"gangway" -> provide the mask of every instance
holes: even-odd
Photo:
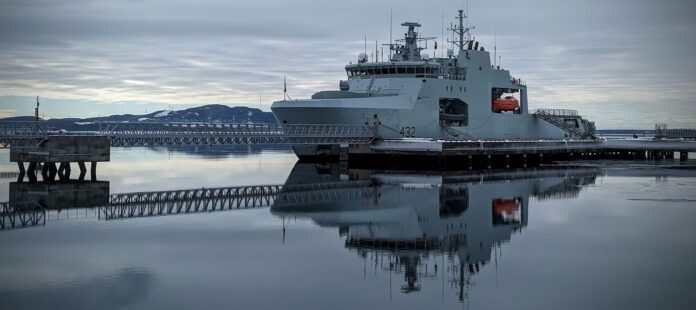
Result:
[[[588,138],[591,133],[582,131],[578,128],[573,125],[569,124],[565,122],[562,116],[577,116],[577,111],[573,110],[553,109],[539,109],[533,114],[537,117],[546,121],[578,138],[583,139]]]

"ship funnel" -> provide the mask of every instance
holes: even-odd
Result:
[[[447,56],[448,58],[452,58],[454,55],[454,50],[452,48],[448,48],[447,51]]]

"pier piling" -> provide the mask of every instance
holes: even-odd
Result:
[[[20,172],[18,183],[23,181],[25,173],[30,182],[37,182],[36,171],[40,166],[42,181],[52,182],[56,180],[56,175],[60,181],[70,180],[71,172],[70,163],[77,163],[80,169],[80,180],[84,180],[87,170],[84,162],[88,160],[91,164],[91,180],[96,181],[96,174],[97,162],[110,161],[110,142],[107,136],[50,135],[38,145],[10,148],[10,162],[17,162]],[[29,162],[28,168],[24,169],[24,162]]]

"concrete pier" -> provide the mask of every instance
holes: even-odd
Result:
[[[96,172],[97,162],[110,162],[110,140],[105,136],[56,135],[50,135],[36,146],[14,147],[10,148],[10,161],[18,164],[19,172],[18,181],[22,181],[26,173],[30,182],[35,182],[37,178],[37,170],[40,166],[40,175],[44,181],[55,181],[57,176],[60,181],[70,180],[71,171],[71,163],[77,163],[80,171],[79,180],[84,180],[87,172],[85,162],[91,162],[91,180],[96,180]],[[25,169],[25,162],[28,164]]]
[[[340,159],[359,165],[369,164],[377,166],[385,164],[403,166],[425,165],[429,166],[469,168],[476,167],[522,167],[533,166],[557,160],[565,161],[582,159],[587,160],[598,159],[651,160],[672,160],[678,152],[681,160],[687,160],[689,152],[696,152],[696,141],[608,140],[565,140],[495,141],[437,141],[425,139],[399,139],[378,141],[372,144],[349,145]]]

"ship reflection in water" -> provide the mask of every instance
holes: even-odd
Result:
[[[597,177],[615,173],[600,167],[551,167],[498,171],[383,171],[347,168],[336,164],[297,163],[283,184],[184,189],[179,190],[115,194],[110,192],[110,182],[9,183],[9,202],[5,203],[1,215],[3,231],[42,231],[53,231],[50,213],[74,212],[92,212],[94,221],[111,223],[109,229],[124,231],[135,228],[154,232],[163,226],[144,227],[163,220],[137,221],[130,226],[120,224],[138,218],[182,215],[181,220],[164,222],[175,224],[168,234],[173,234],[190,220],[199,224],[226,222],[237,212],[254,209],[268,218],[267,207],[282,229],[283,240],[303,232],[285,228],[286,223],[306,220],[338,232],[348,252],[338,249],[352,261],[362,260],[365,269],[374,267],[376,273],[389,278],[389,294],[400,291],[404,297],[424,294],[441,289],[433,283],[448,283],[452,302],[467,302],[482,291],[472,291],[472,285],[490,276],[482,273],[497,271],[500,253],[526,231],[530,222],[529,203],[538,204],[541,200],[576,199],[584,188],[595,185]],[[306,258],[304,250],[275,252],[282,237],[274,232],[274,237],[263,242],[272,254],[285,253],[282,259],[302,265]],[[231,253],[242,253],[239,239],[231,242],[223,240]],[[171,239],[156,239],[157,244],[170,241],[175,248],[190,246]],[[3,292],[0,286],[0,295],[18,301],[16,293]],[[213,265],[214,269],[232,268],[229,263]],[[196,255],[210,258],[211,252],[199,250]],[[325,262],[327,268],[350,268]],[[655,176],[674,172],[662,168]],[[297,247],[297,237],[293,243],[283,245],[288,248]],[[257,272],[266,277],[275,277],[259,271],[269,266],[265,265]],[[205,281],[228,281],[212,277]],[[256,256],[257,247],[247,247]],[[183,217],[198,213],[205,217]],[[320,253],[330,247],[323,243]],[[235,254],[228,254],[227,258],[236,258]],[[277,266],[275,272],[287,267]],[[226,236],[236,234],[231,229]]]
[[[426,173],[382,172],[363,170],[350,170],[348,174],[341,174],[337,165],[297,164],[293,170],[285,185],[343,183],[343,187],[333,187],[302,193],[307,199],[300,199],[298,193],[280,193],[271,207],[271,213],[282,218],[308,218],[318,225],[326,227],[337,227],[341,235],[345,237],[345,247],[364,258],[368,257],[384,271],[402,273],[404,281],[400,292],[409,293],[421,290],[421,277],[453,276],[449,281],[458,291],[459,299],[463,301],[471,278],[490,262],[494,250],[510,240],[517,233],[521,233],[528,223],[528,202],[530,197],[541,199],[572,198],[578,195],[583,186],[594,183],[601,170],[594,168],[561,168],[491,172],[483,174],[467,173]]]

